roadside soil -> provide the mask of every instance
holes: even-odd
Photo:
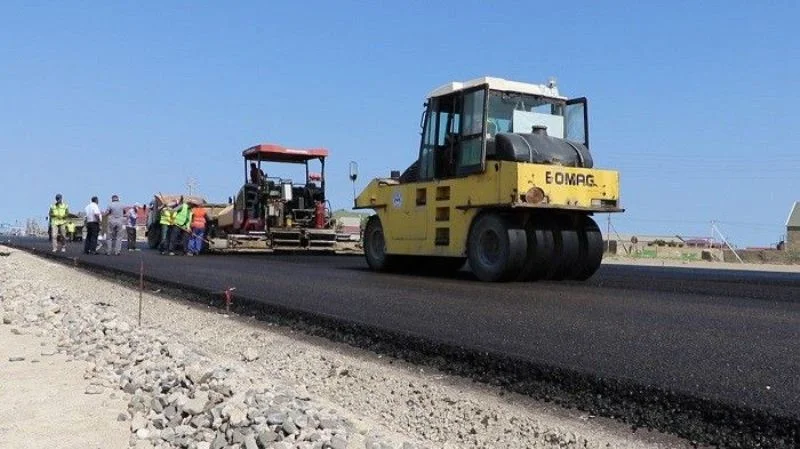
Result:
[[[0,413],[0,448],[27,448],[32,447],[74,449],[98,448],[106,449],[127,448],[129,437],[128,424],[116,420],[119,413],[125,410],[126,402],[119,393],[85,394],[88,383],[84,378],[84,373],[89,364],[81,361],[68,361],[65,354],[56,352],[53,342],[46,336],[37,336],[14,326],[0,326]]]
[[[800,273],[800,265],[764,264],[719,262],[697,261],[684,261],[664,259],[651,259],[633,258],[613,256],[603,258],[603,264],[616,265],[650,266],[665,267],[680,267],[705,269],[728,270],[759,271],[789,273]]]

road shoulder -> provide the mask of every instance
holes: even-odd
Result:
[[[75,449],[96,448],[106,448],[111,449],[128,447],[128,429],[126,423],[117,421],[118,414],[126,410],[126,403],[118,393],[85,394],[90,384],[83,376],[90,363],[79,361],[69,361],[65,354],[56,352],[54,345],[45,338],[29,333],[30,329],[7,325],[0,327],[0,405],[0,447],[16,448],[31,447]]]

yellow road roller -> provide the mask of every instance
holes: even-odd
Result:
[[[587,98],[570,99],[560,95],[554,79],[540,85],[489,77],[462,82],[452,82],[435,89],[428,95],[421,121],[421,142],[417,160],[402,173],[394,171],[390,177],[373,179],[355,199],[354,209],[374,209],[364,229],[364,251],[369,268],[378,271],[417,271],[443,273],[460,270],[466,262],[477,278],[484,281],[587,280],[601,265],[604,244],[600,229],[591,216],[595,213],[622,213],[619,195],[619,172],[595,169],[589,147]],[[358,175],[351,171],[351,180]]]

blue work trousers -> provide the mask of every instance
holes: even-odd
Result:
[[[161,224],[161,236],[159,246],[159,251],[164,252],[168,249],[170,241],[170,225],[165,224]]]
[[[196,255],[200,253],[203,247],[203,238],[204,240],[205,229],[197,227],[197,228],[193,227],[191,231],[192,233],[189,243],[189,248],[188,252]]]

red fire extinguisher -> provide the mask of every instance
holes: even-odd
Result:
[[[320,201],[316,201],[315,206],[314,227],[318,229],[324,228],[325,224],[325,204]]]

